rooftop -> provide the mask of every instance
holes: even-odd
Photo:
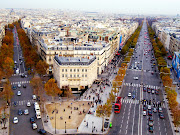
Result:
[[[59,57],[57,55],[54,57],[54,61],[55,59],[57,61],[59,65],[89,65],[97,58],[94,56],[88,56],[87,58],[77,57],[61,57],[63,56]]]

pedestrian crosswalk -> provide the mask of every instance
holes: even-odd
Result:
[[[30,83],[30,81],[20,81],[18,82],[11,82],[11,85],[17,84],[21,84]]]
[[[129,83],[125,83],[122,85],[128,86],[137,87],[141,87],[142,85],[141,84]],[[143,85],[143,87],[146,87],[154,89],[160,89],[160,87],[159,86],[147,85]]]
[[[16,101],[17,105],[26,105],[28,101],[29,102],[32,104],[36,101],[34,100],[25,100],[21,101]],[[14,105],[14,102],[11,102],[10,105]]]
[[[139,100],[126,98],[122,99],[124,98],[121,98],[121,102],[124,103],[139,104]]]
[[[20,76],[25,73],[21,73],[19,74],[14,74],[11,76]]]

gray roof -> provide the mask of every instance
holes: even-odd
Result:
[[[58,62],[59,65],[90,65],[96,58],[96,56],[89,56],[89,60],[88,58],[76,57],[64,57],[62,56],[58,57],[57,54],[54,58],[54,60]]]

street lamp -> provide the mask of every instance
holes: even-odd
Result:
[[[93,126],[94,122],[92,120],[92,134],[93,132]]]
[[[66,132],[66,120],[65,122],[65,134]]]

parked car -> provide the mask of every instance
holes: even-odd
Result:
[[[32,124],[32,128],[33,130],[37,129],[37,124],[35,123]]]
[[[38,133],[45,135],[46,133],[47,132],[43,129],[38,129]]]
[[[19,89],[21,86],[21,84],[19,82],[17,86],[18,86]]]
[[[131,93],[128,93],[128,97],[131,97]]]
[[[154,106],[153,111],[155,114],[157,111],[157,110]]]
[[[24,83],[23,88],[26,88],[26,85]]]
[[[153,126],[149,126],[149,132],[153,133]]]

